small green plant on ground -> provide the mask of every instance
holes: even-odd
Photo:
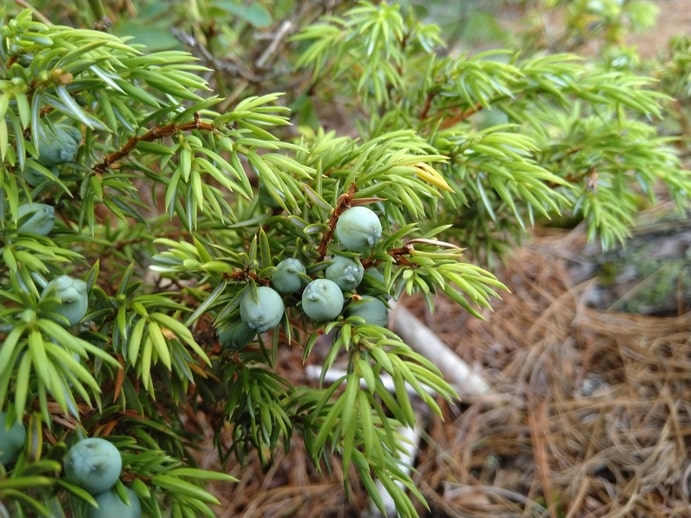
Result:
[[[661,182],[682,208],[691,186],[674,153],[650,121],[660,116],[664,96],[649,88],[652,80],[626,71],[593,65],[569,54],[525,56],[508,51],[462,56],[445,55],[437,27],[421,23],[396,5],[362,3],[302,28],[289,39],[294,73],[308,79],[308,91],[294,97],[260,91],[229,104],[202,79],[207,70],[184,50],[150,51],[100,30],[79,29],[37,21],[29,10],[4,13],[0,27],[0,256],[0,410],[0,516],[97,516],[111,506],[124,516],[212,516],[215,499],[203,486],[210,481],[233,481],[227,474],[197,468],[191,451],[201,438],[186,422],[191,412],[206,412],[223,462],[255,450],[266,464],[298,434],[316,467],[326,470],[333,455],[340,457],[346,489],[354,472],[377,506],[384,507],[376,481],[391,495],[401,516],[415,516],[424,498],[399,460],[401,427],[416,424],[410,390],[439,416],[441,401],[457,397],[438,369],[385,326],[389,300],[420,292],[431,306],[442,293],[477,317],[505,287],[490,272],[465,258],[463,247],[490,258],[507,250],[537,219],[575,212],[605,245],[623,240],[643,198],[652,201]],[[309,362],[318,343],[327,345],[323,374],[338,360],[347,363],[346,373],[337,383],[298,387],[274,371],[279,351],[289,347]],[[352,136],[308,124],[310,107],[333,99],[348,111]],[[393,378],[393,392],[382,381],[383,374]]]

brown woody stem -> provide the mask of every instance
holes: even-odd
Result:
[[[339,217],[346,209],[350,207],[354,195],[356,191],[356,185],[354,184],[350,186],[347,192],[339,196],[337,203],[333,210],[328,222],[328,229],[323,235],[318,248],[319,257],[323,259],[326,255],[328,244],[332,239],[335,227]]]
[[[93,167],[94,171],[104,172],[114,163],[126,156],[136,147],[139,142],[151,142],[158,139],[171,136],[180,131],[190,131],[195,129],[199,129],[210,132],[215,130],[214,124],[203,122],[200,117],[196,112],[193,121],[180,124],[172,124],[153,128],[143,135],[130,138],[122,148],[106,156],[102,162]]]

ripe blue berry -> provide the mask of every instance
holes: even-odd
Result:
[[[359,260],[350,258],[343,256],[335,256],[325,272],[325,277],[330,280],[334,281],[343,291],[351,291],[358,287],[362,280],[364,273],[364,269]]]
[[[141,504],[137,495],[130,488],[125,488],[129,503],[127,504],[121,499],[114,489],[110,489],[96,496],[95,499],[99,508],[90,507],[87,514],[87,518],[141,518],[142,514]]]
[[[54,309],[54,311],[66,317],[70,325],[74,325],[81,321],[87,312],[88,308],[88,296],[86,283],[80,279],[76,279],[66,275],[62,275],[54,279],[46,285],[42,293],[42,297],[53,296],[61,301]]]
[[[220,344],[224,347],[234,350],[240,349],[249,343],[256,335],[256,331],[240,320],[241,321],[234,322],[218,330],[217,334]]]
[[[31,233],[44,236],[48,235],[54,227],[55,223],[55,212],[53,207],[49,205],[41,203],[30,202],[20,205],[18,209],[19,225],[18,229],[20,232]]]
[[[56,124],[53,131],[46,129],[41,134],[37,144],[39,154],[38,161],[43,165],[47,167],[59,165],[68,162],[73,161],[76,156],[82,137],[81,132],[76,128],[67,124]]]
[[[343,293],[336,283],[328,279],[315,279],[309,283],[303,292],[302,299],[302,311],[310,318],[316,321],[322,322],[334,319],[342,312],[344,301]]]
[[[5,412],[0,412],[0,464],[6,465],[15,460],[24,445],[26,438],[26,429],[22,422],[18,421],[8,428],[8,424]]]
[[[289,294],[299,291],[303,284],[303,277],[306,273],[305,267],[298,259],[292,258],[287,258],[279,262],[274,273],[271,278],[271,283],[275,289],[284,294]]]
[[[252,290],[248,290],[243,296],[240,303],[240,316],[242,320],[249,328],[254,330],[258,333],[262,333],[277,326],[282,318],[285,310],[283,302],[280,295],[273,289],[265,286],[261,286],[256,289],[256,295]]]
[[[373,266],[366,269],[363,276],[363,284],[369,287],[380,291],[386,288],[384,275],[378,268]]]
[[[346,249],[356,252],[363,253],[368,251],[380,240],[382,233],[382,227],[378,216],[371,209],[361,206],[355,206],[343,212],[340,216],[336,224],[335,232],[336,236]]]
[[[101,438],[88,438],[75,443],[68,451],[64,460],[64,469],[66,477],[69,481],[81,487],[93,495],[102,493],[112,488],[120,477],[122,466],[122,460],[119,450],[110,442]]]
[[[360,300],[352,302],[347,309],[348,316],[358,316],[364,319],[366,323],[378,326],[385,327],[388,322],[388,308],[382,301],[374,297],[365,294]]]

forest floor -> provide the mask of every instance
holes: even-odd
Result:
[[[430,510],[417,506],[422,517],[608,517],[691,517],[691,315],[681,306],[674,316],[653,316],[593,308],[590,304],[594,280],[576,274],[586,245],[583,230],[540,230],[495,273],[512,290],[478,321],[441,297],[432,313],[419,298],[408,298],[401,302],[491,385],[491,396],[463,395],[461,403],[445,405],[445,418],[426,417],[413,478],[430,505]],[[288,453],[279,452],[273,464],[264,470],[256,458],[250,458],[248,465],[231,467],[241,482],[217,488],[224,503],[217,511],[219,517],[352,517],[364,515],[370,504],[365,491],[354,483],[347,499],[337,466],[332,476],[316,473],[297,438]],[[671,35],[691,30],[691,0],[662,0],[659,28],[634,41],[648,57],[660,53]],[[285,350],[278,368],[280,374],[297,383],[308,383],[299,351]],[[213,451],[206,460],[213,464]]]

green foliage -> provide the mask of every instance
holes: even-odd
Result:
[[[406,23],[404,16],[395,5],[382,7],[364,4],[344,18],[329,20],[306,29],[297,38],[311,43],[299,57],[298,66],[309,66],[318,80],[314,92],[339,90],[340,96],[358,104],[357,129],[364,139],[373,139],[396,127],[414,127],[421,147],[430,146],[433,152],[447,158],[438,168],[454,191],[428,211],[430,225],[452,225],[450,233],[476,252],[499,253],[537,219],[572,211],[586,222],[591,239],[598,235],[606,247],[624,240],[642,198],[654,199],[653,187],[661,181],[680,205],[684,204],[690,186],[668,139],[659,136],[650,118],[660,118],[663,95],[651,89],[652,80],[628,71],[601,67],[569,54],[525,56],[504,51],[491,51],[475,55],[451,56],[443,54],[434,28]],[[486,113],[501,114],[500,123],[488,123]],[[367,18],[378,23],[365,33]]]
[[[524,43],[534,49],[543,48],[574,51],[583,49],[587,47],[600,46],[605,48],[621,46],[629,34],[643,32],[654,27],[660,8],[657,2],[642,0],[540,0],[528,9],[522,33]],[[555,16],[563,16],[563,22],[556,27],[552,20]]]
[[[536,220],[574,212],[607,245],[623,240],[643,199],[654,202],[657,184],[663,184],[682,207],[691,187],[668,138],[659,136],[653,123],[668,98],[652,89],[652,80],[629,69],[584,61],[571,54],[526,55],[504,51],[457,55],[445,52],[438,27],[422,23],[397,5],[361,3],[308,24],[321,10],[313,5],[297,13],[298,28],[281,23],[292,13],[290,2],[279,2],[271,16],[260,1],[243,10],[238,2],[202,1],[181,26],[192,51],[204,57],[204,66],[176,43],[150,50],[106,32],[37,22],[28,11],[4,13],[0,27],[0,301],[0,407],[9,423],[26,422],[28,439],[19,456],[0,469],[0,515],[88,516],[95,497],[63,477],[67,448],[87,437],[107,437],[122,454],[122,476],[112,489],[121,499],[133,491],[147,516],[210,516],[216,500],[203,486],[210,481],[233,481],[220,472],[197,469],[191,451],[202,439],[187,419],[198,410],[207,414],[222,461],[245,458],[253,448],[265,464],[298,433],[316,467],[327,468],[332,455],[341,456],[345,486],[354,472],[380,508],[384,506],[374,483],[380,480],[404,517],[417,514],[412,500],[424,500],[399,458],[401,426],[414,426],[413,396],[441,415],[440,402],[457,396],[436,367],[385,327],[386,301],[417,292],[433,307],[436,296],[445,295],[477,317],[505,287],[489,272],[465,258],[461,245],[489,258],[510,248]],[[296,386],[276,370],[279,350],[290,346],[307,361],[323,337],[329,337],[320,386]],[[250,61],[251,50],[238,42],[270,26],[276,31],[271,54]],[[286,78],[300,78],[284,95],[267,88],[266,66],[281,54]],[[327,106],[349,110],[338,132],[321,127],[318,114]],[[103,27],[103,8],[62,12],[69,20]],[[281,296],[268,286],[278,283],[288,258],[302,265]],[[230,47],[255,68],[231,71],[220,55]],[[341,287],[331,281],[349,260],[358,274]],[[323,375],[338,362],[348,364],[342,380],[326,385]],[[56,279],[68,279],[78,287],[70,298],[57,294]],[[310,308],[312,287],[327,286]],[[385,373],[393,379],[393,392],[381,379]],[[27,212],[26,206],[48,207],[41,212]],[[221,435],[230,429],[230,445]]]
[[[660,60],[650,64],[654,74],[660,79],[660,89],[674,99],[663,126],[664,130],[677,138],[677,145],[688,155],[691,136],[691,38],[684,35],[678,35],[670,38],[666,51]]]

